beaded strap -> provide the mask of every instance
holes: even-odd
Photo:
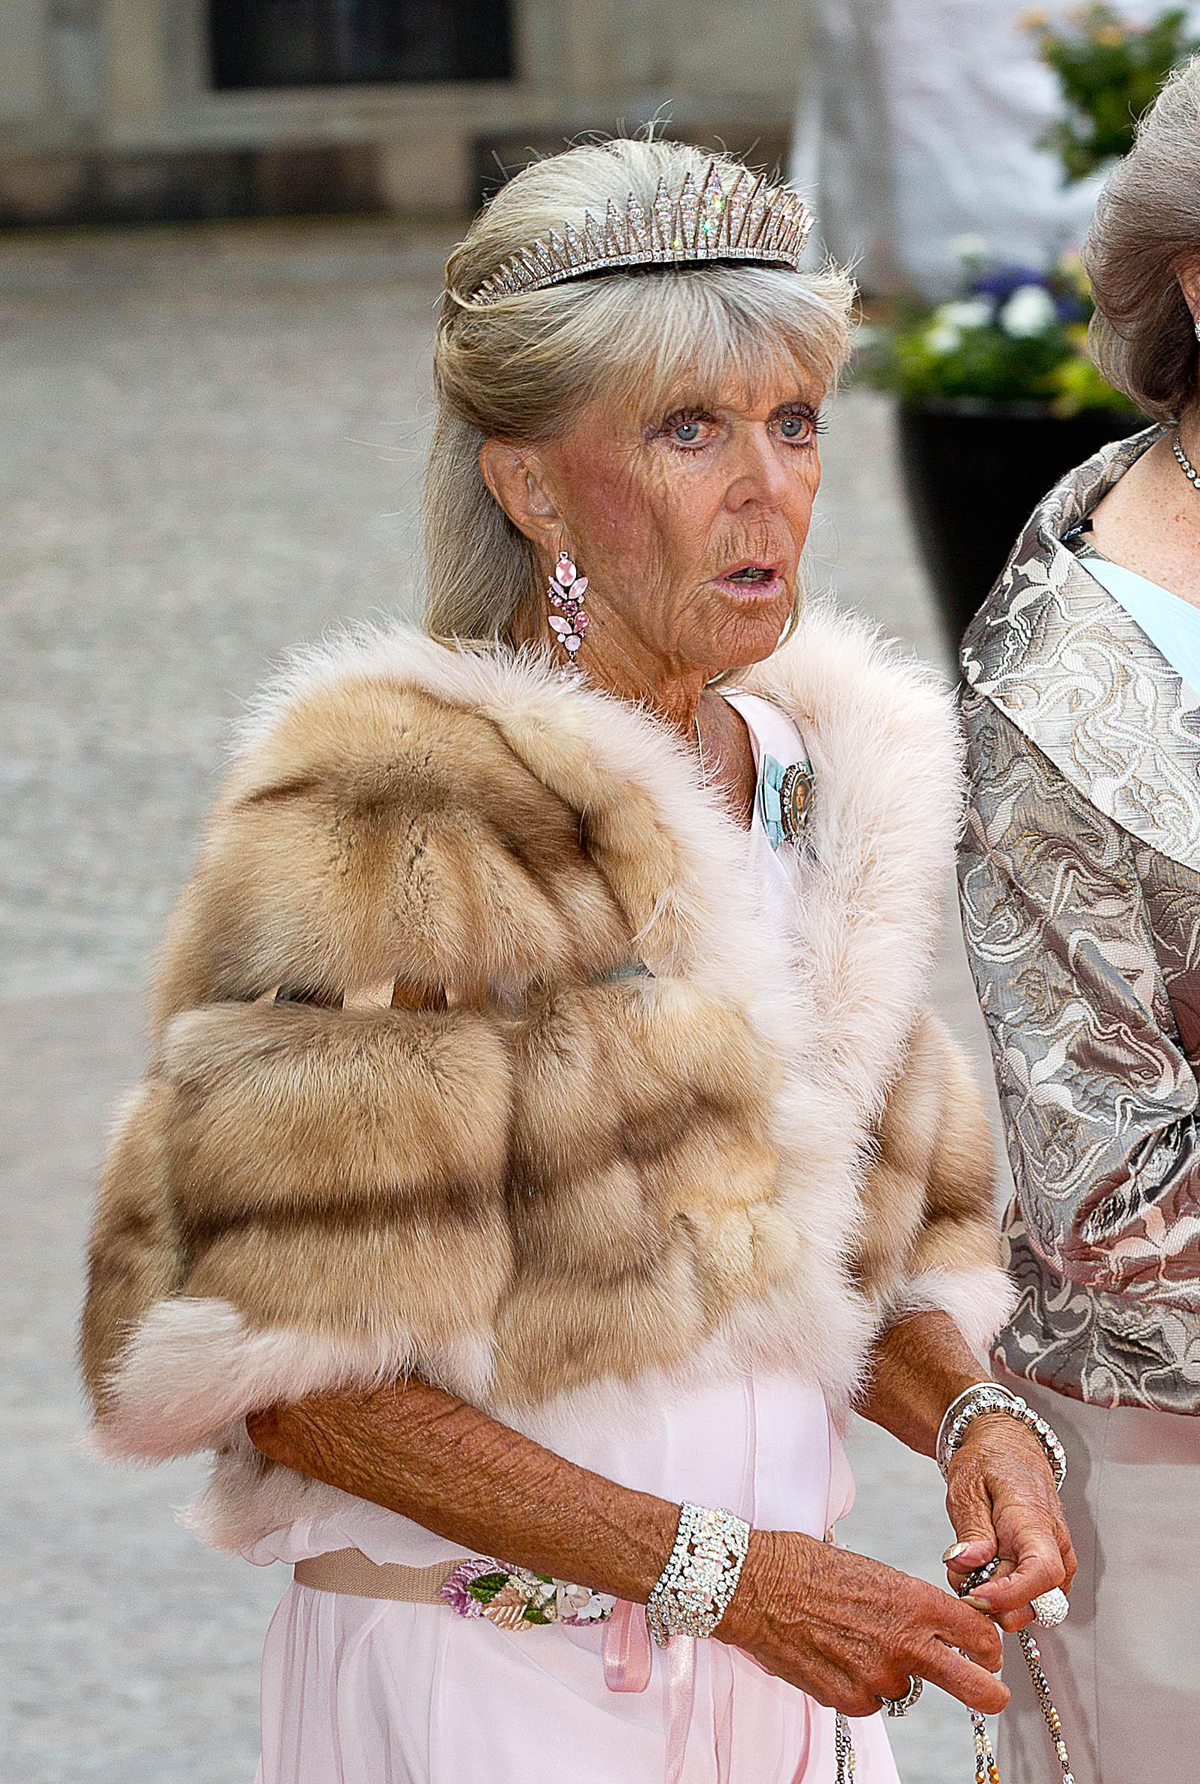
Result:
[[[751,1526],[724,1509],[708,1509],[685,1502],[681,1507],[676,1537],[668,1562],[652,1590],[646,1607],[647,1623],[656,1645],[665,1648],[674,1633],[704,1639],[713,1634],[737,1587],[748,1546]]]
[[[1032,1685],[1049,1732],[1052,1744],[1062,1772],[1062,1784],[1075,1784],[1060,1718],[1051,1696],[1047,1679],[1041,1663],[1040,1651],[1030,1628],[1019,1631],[1018,1638],[1024,1654]]]
[[[1051,1468],[1057,1489],[1063,1485],[1067,1472],[1067,1459],[1062,1445],[1052,1427],[1022,1398],[994,1382],[981,1382],[967,1389],[952,1402],[943,1419],[936,1444],[936,1459],[943,1476],[947,1475],[950,1461],[964,1441],[971,1424],[979,1417],[996,1412],[1015,1418],[1029,1429],[1041,1445]]]
[[[854,1784],[856,1768],[856,1756],[848,1717],[841,1712],[837,1712],[835,1723],[835,1755],[837,1784]]]
[[[1018,1637],[1034,1691],[1061,1771],[1061,1784],[1076,1784],[1063,1734],[1060,1717],[1051,1695],[1037,1643],[1029,1628],[1020,1631]],[[983,1715],[971,1709],[969,1713],[973,1731],[975,1758],[975,1784],[1002,1784]],[[969,1575],[960,1589],[960,1596],[966,1596],[995,1572],[999,1560],[993,1560]]]

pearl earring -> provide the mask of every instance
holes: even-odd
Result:
[[[589,617],[582,605],[582,599],[588,587],[588,578],[579,576],[574,562],[565,550],[560,553],[555,571],[550,579],[547,593],[550,606],[558,611],[549,614],[548,624],[572,662],[580,647],[589,625]]]

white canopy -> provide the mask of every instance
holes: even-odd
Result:
[[[1015,23],[1030,8],[1004,0],[811,0],[813,55],[799,110],[790,176],[817,209],[821,240],[839,259],[857,263],[864,287],[878,292],[908,285],[933,298],[954,289],[961,271],[955,243],[966,234],[984,238],[990,256],[1038,266],[1083,238],[1101,179],[1063,188],[1056,158],[1032,146],[1060,109],[1056,77],[1036,57],[1034,39]],[[1167,0],[1118,0],[1120,12],[1142,21],[1163,11]],[[1061,4],[1044,9],[1059,16],[1067,9]],[[1200,24],[1199,4],[1192,6],[1193,22]]]

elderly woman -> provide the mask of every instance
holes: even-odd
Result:
[[[435,354],[439,409],[428,477],[428,632],[360,636],[297,659],[251,722],[168,937],[156,988],[153,1066],[117,1125],[97,1216],[83,1350],[103,1449],[134,1460],[217,1452],[192,1523],[211,1544],[296,1570],[266,1641],[262,1784],[480,1784],[556,1769],[573,1783],[817,1779],[895,1777],[877,1711],[913,1702],[925,1678],[985,1712],[1005,1704],[995,1617],[1014,1628],[1073,1565],[1047,1456],[1054,1442],[980,1381],[972,1347],[989,1341],[1009,1305],[991,1209],[987,1133],[959,1054],[923,1008],[943,882],[959,820],[956,728],[944,694],[845,619],[798,615],[798,566],[818,485],[820,408],[847,350],[848,282],[798,270],[808,220],[796,196],[681,146],[627,141],[577,149],[531,169],[502,191],[451,259]],[[941,1427],[958,1568],[1000,1557],[971,1603],[831,1545],[852,1489],[837,1431],[855,1396],[869,1415],[929,1454]]]
[[[1071,1458],[1064,1504],[1082,1559],[1071,1621],[1046,1646],[1075,1677],[1060,1706],[1080,1773],[1130,1784],[1194,1775],[1200,1738],[1200,1540],[1196,1512],[1200,1478],[1200,703],[1200,63],[1169,83],[1142,127],[1135,150],[1110,178],[1085,250],[1098,304],[1093,345],[1104,372],[1160,425],[1107,449],[1062,482],[1035,514],[1002,580],[968,635],[963,658],[974,806],[960,870],[965,931],[991,1036],[1017,1196],[1007,1218],[1007,1240],[1021,1298],[994,1352],[1000,1377],[1055,1421]],[[1013,1784],[1045,1778],[1034,1702],[1014,1677],[1015,1702],[1002,1723]]]

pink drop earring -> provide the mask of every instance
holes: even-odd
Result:
[[[589,617],[581,603],[588,586],[588,578],[579,576],[576,565],[565,550],[560,553],[555,571],[549,580],[548,599],[551,608],[559,610],[549,614],[549,625],[572,662],[582,643],[590,622]]]

